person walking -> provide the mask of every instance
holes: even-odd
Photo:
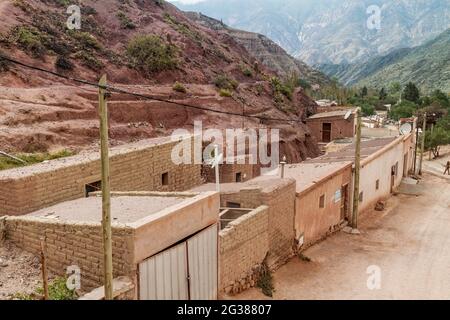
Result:
[[[450,161],[447,161],[446,168],[444,172],[444,176],[446,174],[450,175]]]

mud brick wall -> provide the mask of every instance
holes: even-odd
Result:
[[[295,212],[296,184],[294,179],[282,179],[274,182],[273,187],[265,187],[257,188],[248,186],[243,188],[237,192],[221,193],[221,206],[225,208],[228,202],[240,203],[241,208],[256,208],[262,205],[268,206],[269,226],[269,246],[268,265],[274,270],[283,264],[294,254],[295,240],[295,230],[294,226]]]
[[[267,206],[261,206],[254,210],[229,223],[226,228],[220,231],[219,236],[220,242],[219,269],[219,293],[236,294],[255,285],[258,277],[258,271],[261,264],[264,260],[269,249],[269,235],[268,228],[269,219]]]
[[[41,218],[26,217],[9,217],[6,221],[6,227],[7,239],[11,240],[19,247],[29,252],[39,255],[41,251],[41,241],[45,238],[47,264],[50,271],[61,276],[66,276],[67,266],[77,265],[81,271],[81,289],[86,292],[103,284],[103,251],[101,225],[93,223],[72,223],[47,221]],[[125,276],[134,277],[137,268],[133,263],[133,229],[125,227],[112,227],[113,242],[113,269],[114,277]]]
[[[236,182],[236,176],[239,172],[241,176],[241,181],[238,182],[244,182],[252,179],[260,175],[260,165],[254,164],[239,164],[224,164],[220,165],[219,170],[219,178],[221,183],[232,183]],[[212,183],[215,182],[215,169],[209,165],[205,165],[203,169],[204,175],[206,179],[206,182]]]
[[[99,152],[90,154],[69,157],[27,167],[8,170],[0,172],[0,215],[19,215],[29,213],[57,203],[84,197],[86,184],[91,184],[101,180]],[[172,162],[171,157],[172,148],[177,142],[166,142],[159,144],[141,142],[137,145],[129,145],[113,148],[110,153],[111,179],[111,190],[116,191],[183,191],[201,184],[201,165],[177,165]],[[168,173],[168,184],[163,186],[162,173]]]

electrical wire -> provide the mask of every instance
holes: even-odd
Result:
[[[216,113],[247,118],[257,119],[265,121],[292,122],[299,122],[299,120],[291,119],[278,118],[266,117],[254,115],[248,115],[225,111],[212,109],[205,107],[197,106],[185,103],[165,99],[132,92],[109,85],[103,86],[93,82],[87,80],[75,78],[65,75],[49,70],[39,67],[33,66],[6,56],[0,53],[0,58],[14,64],[33,70],[45,73],[73,82],[77,83],[91,86],[103,89],[108,91],[132,96],[143,99],[161,102],[175,105],[187,108]]]

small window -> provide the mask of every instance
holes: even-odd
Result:
[[[361,202],[363,202],[363,198],[364,194],[363,192],[360,192],[359,197],[359,202],[363,203]]]
[[[380,182],[379,178],[377,181],[376,179],[376,190],[379,190]]]
[[[242,176],[241,172],[237,172],[239,173],[236,173],[236,182],[242,182]]]
[[[101,191],[101,181],[94,181],[96,182],[89,183],[85,185],[85,197],[89,197],[89,193],[94,192]]]
[[[227,202],[226,205],[226,207],[231,208],[239,208],[241,207],[240,203],[232,202]]]
[[[169,185],[169,174],[170,173],[166,172],[162,174],[161,178],[161,182],[162,186],[166,186]]]
[[[325,195],[321,195],[319,201],[319,208],[324,208],[325,206]]]

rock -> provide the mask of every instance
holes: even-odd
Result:
[[[378,201],[375,207],[375,210],[378,211],[382,211],[384,210],[386,206],[385,202],[381,201]]]

